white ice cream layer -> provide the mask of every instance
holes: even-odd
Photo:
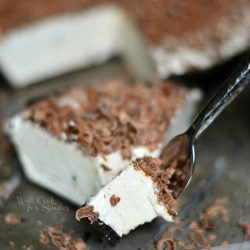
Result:
[[[6,130],[10,137],[16,148],[26,176],[33,182],[41,186],[78,205],[82,205],[91,194],[95,193],[104,185],[120,173],[131,161],[123,159],[121,155],[118,151],[106,156],[106,160],[99,155],[96,157],[86,156],[82,150],[74,143],[65,142],[62,137],[62,140],[53,136],[47,131],[38,125],[33,123],[25,118],[25,112],[10,119],[6,125]],[[159,156],[162,146],[174,136],[179,133],[184,131],[187,127],[197,104],[201,96],[200,92],[196,90],[192,90],[186,94],[186,101],[182,107],[178,110],[172,119],[170,128],[166,132],[166,136],[155,151],[150,152],[148,148],[144,146],[136,147],[132,148],[132,160],[146,155],[155,157]],[[108,166],[109,171],[105,170]]]
[[[172,221],[173,219],[164,206],[157,201],[157,191],[156,187],[152,181],[151,177],[145,175],[143,171],[134,169],[133,165],[129,165],[123,172],[99,191],[97,195],[91,198],[88,204],[94,206],[94,211],[99,213],[99,219],[114,230],[120,237],[140,225],[151,221],[159,215],[168,221]],[[113,194],[121,199],[115,206],[111,206],[110,199]]]

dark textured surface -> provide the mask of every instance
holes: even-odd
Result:
[[[180,204],[180,217],[184,219],[179,224],[185,232],[190,221],[197,218],[201,211],[219,198],[227,198],[225,207],[229,209],[230,219],[228,224],[218,221],[216,230],[217,238],[212,244],[213,246],[220,245],[222,240],[228,240],[231,244],[247,240],[238,225],[239,221],[250,221],[250,144],[250,117],[249,113],[250,101],[250,85],[204,133],[198,141],[197,150],[197,165],[195,175],[191,184],[181,197]],[[154,249],[154,242],[167,232],[167,228],[171,225],[160,219],[156,219],[151,223],[141,226],[122,239],[115,247],[111,247],[87,222],[79,222],[75,220],[75,212],[76,208],[47,191],[32,184],[24,177],[19,164],[14,154],[9,155],[1,155],[0,178],[8,180],[12,175],[20,175],[21,183],[6,201],[2,202],[0,209],[0,249],[24,249],[29,246],[33,246],[33,249],[56,249],[51,246],[45,246],[39,243],[39,231],[46,227],[61,223],[65,232],[70,233],[73,238],[83,237],[91,249],[111,249],[115,250],[136,249]],[[72,74],[38,85],[19,90],[11,90],[4,81],[0,82],[1,101],[0,120],[23,108],[26,101],[49,93],[66,85],[83,82],[89,83],[101,79],[107,79],[124,74],[123,69],[115,60],[101,67],[90,69]],[[195,77],[191,78],[199,84],[206,79],[207,84],[202,84],[206,100],[216,87],[216,76],[220,80],[229,74],[232,64],[223,69],[223,73],[215,71],[210,75]],[[6,225],[2,216],[8,212],[15,212],[23,221],[17,225]],[[9,177],[4,175],[2,169],[8,167],[13,170]],[[16,246],[9,247],[9,241],[13,241]],[[2,137],[0,143],[4,143]],[[182,239],[186,237],[184,232]]]

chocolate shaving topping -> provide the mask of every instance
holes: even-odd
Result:
[[[40,230],[40,242],[45,245],[47,245],[50,243],[54,246],[61,250],[65,249],[70,250],[87,250],[88,248],[86,244],[81,239],[77,239],[77,240],[72,239],[70,235],[63,232],[62,230],[62,226],[58,224],[54,227],[50,227],[42,230],[41,232]]]
[[[110,198],[110,202],[111,206],[116,206],[120,201],[120,197],[118,197],[113,194]]]
[[[76,211],[76,219],[79,221],[84,218],[88,218],[90,220],[91,224],[97,221],[98,221],[99,215],[99,213],[98,212],[94,212],[94,207],[90,205],[86,205],[88,206],[84,206],[80,208]]]
[[[69,142],[75,142],[82,150],[85,155],[93,156],[102,155],[103,157],[116,151],[120,151],[124,159],[131,159],[131,148],[135,146],[146,146],[153,151],[161,143],[173,117],[178,108],[182,105],[185,98],[185,90],[166,81],[164,84],[154,83],[150,86],[138,83],[131,84],[120,81],[111,81],[88,88],[80,87],[76,87],[63,94],[44,99],[30,105],[29,110],[29,119],[33,122],[38,124],[52,134],[62,140]]]
[[[159,202],[163,204],[166,208],[169,214],[173,216],[177,216],[177,203],[171,192],[173,190],[169,189],[169,188],[171,184],[171,178],[175,170],[170,167],[166,169],[163,163],[160,159],[151,157],[143,157],[145,158],[140,158],[133,162],[133,165],[136,170],[143,170],[145,174],[151,177],[157,188],[157,193]]]

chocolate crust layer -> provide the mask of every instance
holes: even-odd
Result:
[[[167,81],[163,84],[158,83],[154,83],[150,86],[146,86],[141,83],[134,83],[130,84],[124,81],[111,81],[100,84],[87,88],[81,87],[76,87],[62,94],[58,95],[33,103],[29,107],[29,114],[27,119],[37,124],[56,137],[67,142],[73,142],[82,150],[85,155],[92,156],[100,155],[104,157],[109,154],[118,151],[121,153],[124,159],[131,159],[131,148],[135,146],[145,146],[152,150],[156,149],[162,141],[175,113],[185,100],[185,90]]]
[[[93,227],[103,235],[104,235],[107,240],[108,240],[111,245],[115,245],[116,244],[120,241],[121,237],[109,226],[107,225],[99,219],[98,220],[93,223],[92,222]]]
[[[94,212],[94,207],[90,205],[83,205],[83,207],[79,208],[76,212],[76,219],[79,221],[83,219],[88,219],[95,229],[103,234],[113,246],[114,245],[120,240],[120,236],[109,226],[107,225],[99,219],[99,215],[98,212]]]

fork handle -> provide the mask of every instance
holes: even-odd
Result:
[[[194,120],[189,130],[192,134],[193,139],[196,139],[214,120],[231,102],[247,85],[250,81],[250,53],[246,59],[243,63],[244,64],[239,66],[236,70],[225,82],[203,108],[198,115]]]

